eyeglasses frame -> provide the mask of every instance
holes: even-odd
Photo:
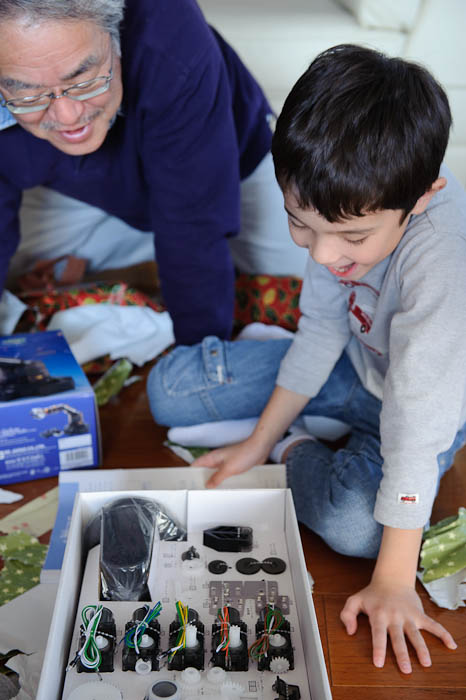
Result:
[[[46,111],[50,106],[53,100],[57,100],[66,97],[75,101],[85,101],[108,91],[113,75],[113,49],[111,55],[111,63],[108,75],[95,76],[95,78],[72,85],[68,88],[62,90],[60,94],[50,93],[44,93],[35,96],[20,98],[25,101],[30,100],[35,100],[46,97],[50,99],[47,105],[34,106],[14,107],[11,103],[17,101],[13,99],[8,100],[2,99],[0,102],[0,107],[5,107],[13,114],[29,114],[36,113],[40,111]],[[105,80],[104,85],[96,91],[78,96],[68,95],[69,91],[103,79]]]

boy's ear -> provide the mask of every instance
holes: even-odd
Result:
[[[419,214],[423,213],[434,195],[445,187],[447,183],[446,177],[440,177],[432,183],[431,187],[418,199],[414,207],[411,212],[411,214]]]

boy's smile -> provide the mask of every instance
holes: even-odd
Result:
[[[314,261],[324,266],[336,277],[351,280],[359,280],[380,262],[390,255],[397,247],[407,227],[411,214],[422,214],[433,195],[445,186],[446,182],[445,178],[440,178],[433,183],[432,188],[419,199],[410,213],[403,218],[402,210],[385,209],[367,213],[359,217],[351,216],[337,222],[330,222],[313,209],[309,208],[305,209],[301,208],[293,191],[289,190],[284,193],[285,204],[291,236],[298,246],[307,248]]]

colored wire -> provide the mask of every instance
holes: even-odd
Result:
[[[169,661],[171,661],[175,655],[180,649],[185,648],[186,644],[186,626],[188,623],[188,613],[189,609],[188,606],[183,605],[180,601],[176,601],[176,608],[178,619],[180,624],[178,634],[176,641],[175,646],[171,648],[168,652],[169,656]]]
[[[148,605],[145,606],[147,612],[144,618],[134,626],[129,629],[125,636],[125,643],[127,647],[134,648],[137,654],[139,654],[139,644],[144,633],[150,622],[160,615],[162,608],[160,600],[151,610]]]
[[[264,618],[264,630],[262,634],[250,647],[248,652],[250,657],[257,660],[267,656],[269,648],[269,643],[270,635],[275,633],[282,626],[284,619],[281,611],[270,606],[267,606]]]
[[[220,642],[217,647],[215,652],[217,653],[221,650],[225,651],[226,658],[229,654],[230,634],[229,609],[226,605],[223,609],[218,609],[217,616],[220,622]]]
[[[81,660],[82,665],[89,669],[99,669],[102,659],[100,650],[97,645],[96,640],[96,635],[102,614],[103,606],[88,605],[84,607],[81,613],[82,624],[81,629],[85,637],[84,643],[77,655]]]

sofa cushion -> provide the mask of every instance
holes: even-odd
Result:
[[[351,43],[369,45],[392,55],[403,54],[406,36],[403,32],[381,29],[368,29],[360,25],[354,16],[335,0],[225,0],[199,0],[199,4],[207,19],[238,52],[264,89],[275,111],[279,112],[289,90],[319,52],[341,43]]]
[[[410,31],[413,27],[416,21],[422,1],[423,0],[392,0],[388,1],[374,0],[338,0],[342,6],[346,7],[354,16],[360,25],[367,28],[375,28],[390,29],[398,31]]]

